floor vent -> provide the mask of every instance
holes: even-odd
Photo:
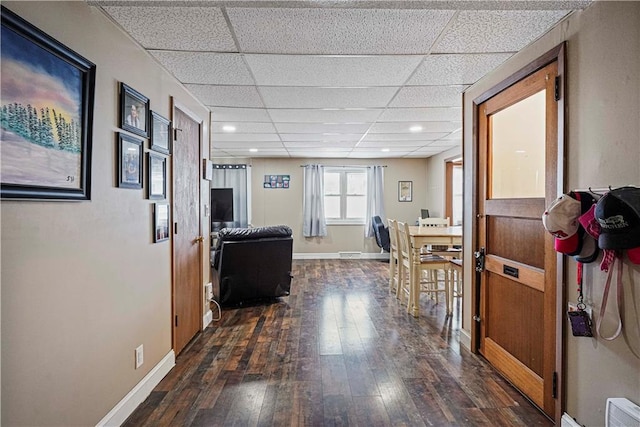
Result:
[[[362,253],[358,251],[342,251],[340,252],[339,253],[340,259],[360,259],[362,255]]]
[[[605,427],[640,427],[640,407],[629,400],[625,398],[608,398],[606,404]]]

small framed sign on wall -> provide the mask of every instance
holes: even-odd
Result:
[[[290,181],[290,175],[264,175],[264,181],[263,188],[279,188],[288,189]]]
[[[398,190],[398,201],[401,202],[411,202],[412,200],[412,181],[399,181]]]

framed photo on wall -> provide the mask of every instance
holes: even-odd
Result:
[[[148,152],[148,166],[147,170],[148,180],[147,184],[148,186],[148,199],[159,199],[163,200],[166,199],[166,189],[167,185],[166,172],[166,157],[154,153]]]
[[[118,187],[137,189],[142,188],[143,164],[142,160],[143,146],[143,140],[122,133],[118,133],[117,153],[118,159]]]
[[[90,200],[92,129],[96,66],[89,61],[2,6],[1,14],[0,59],[2,64],[0,104],[0,154],[2,175],[0,195],[4,199],[47,199]]]
[[[154,203],[154,221],[153,225],[154,229],[154,243],[165,241],[169,239],[169,204],[165,203]]]
[[[149,107],[150,103],[148,98],[124,83],[120,82],[120,127],[123,129],[144,137],[149,137],[149,125],[148,127]]]
[[[399,181],[398,188],[398,202],[412,202],[412,181]]]
[[[171,122],[167,119],[152,110],[151,115],[150,138],[150,149],[167,155],[171,154],[171,132]]]

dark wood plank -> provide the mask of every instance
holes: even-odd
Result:
[[[453,317],[446,318],[443,304],[436,304],[425,296],[421,300],[421,318],[412,318],[388,291],[388,264],[377,261],[351,260],[294,260],[292,294],[275,302],[223,310],[221,321],[213,324],[195,338],[177,358],[175,367],[123,425],[128,427],[139,426],[336,426],[345,425],[380,426],[475,426],[498,425],[511,426],[552,425],[547,419],[481,358],[460,348],[457,337],[460,326],[460,301],[456,301]]]

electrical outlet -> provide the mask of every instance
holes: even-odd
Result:
[[[135,368],[137,369],[142,366],[143,362],[144,364],[143,344],[140,345],[140,346],[135,349]]]

